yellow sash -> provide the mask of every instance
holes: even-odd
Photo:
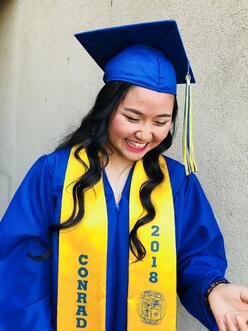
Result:
[[[106,331],[106,299],[106,291],[108,224],[107,211],[102,178],[94,187],[85,192],[85,214],[83,220],[75,227],[60,231],[59,236],[57,327],[57,331],[74,331],[78,330],[99,331]],[[171,188],[167,166],[164,157],[160,156],[160,165],[166,179],[153,190],[151,198],[156,211],[156,216],[153,221],[140,227],[138,231],[139,238],[145,247],[147,252],[145,258],[140,262],[132,263],[135,259],[130,251],[129,263],[128,307],[127,322],[127,331],[144,331],[148,330],[169,331],[176,331],[176,260],[174,210]],[[61,211],[61,223],[68,219],[71,213],[73,206],[72,190],[73,182],[85,172],[82,165],[74,156],[75,148],[72,148],[69,159],[64,184]],[[147,179],[141,159],[135,166],[131,183],[130,196],[129,226],[131,230],[136,222],[144,213],[139,197],[139,189]],[[88,158],[84,149],[79,156],[88,164]]]

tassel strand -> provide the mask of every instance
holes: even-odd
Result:
[[[183,140],[183,156],[186,175],[188,175],[197,171],[198,171],[195,160],[193,144],[192,123],[192,103],[191,88],[190,81],[191,77],[190,76],[188,72],[185,78],[186,80],[185,105],[184,110]]]

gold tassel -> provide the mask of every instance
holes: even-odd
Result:
[[[185,106],[184,108],[184,112],[183,145],[183,156],[186,175],[188,175],[197,171],[198,171],[195,160],[193,144],[192,123],[192,104],[191,87],[190,82],[191,78],[188,72],[185,78],[186,80]]]

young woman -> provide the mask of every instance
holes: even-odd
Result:
[[[2,287],[0,297],[0,330],[11,331],[17,328],[22,331],[81,330],[117,331],[148,330],[176,331],[176,291],[187,310],[210,330],[248,330],[248,289],[230,283],[223,277],[227,266],[222,236],[210,206],[196,176],[191,172],[187,177],[183,165],[161,154],[171,147],[177,113],[176,84],[182,71],[193,79],[192,71],[185,61],[185,56],[175,21],[164,21],[100,30],[81,35],[86,42],[89,54],[93,44],[91,38],[107,44],[118,44],[128,35],[129,40],[116,47],[115,55],[97,44],[94,59],[105,68],[104,85],[97,97],[94,107],[83,119],[79,128],[74,132],[52,153],[39,158],[31,168],[16,193],[0,225],[0,278]],[[151,35],[156,36],[161,44],[165,44],[165,38],[171,39],[171,32],[175,41],[176,59],[182,64],[179,70],[172,54],[169,61],[162,48],[151,42]],[[186,155],[186,167],[189,172],[195,168],[192,155]],[[186,135],[186,146],[192,144],[190,137]],[[186,119],[185,130],[191,125]],[[188,90],[186,98],[191,98]]]

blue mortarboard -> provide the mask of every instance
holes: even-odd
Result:
[[[191,121],[192,116],[190,110],[191,103],[190,82],[195,83],[194,77],[179,32],[176,21],[168,20],[169,21],[149,22],[115,27],[78,33],[74,35],[104,72],[103,79],[105,83],[111,81],[123,81],[157,91],[176,95],[176,88],[177,84],[186,83],[185,111],[184,118],[184,137],[183,141],[184,153],[184,161],[187,174],[196,170],[193,152]]]

